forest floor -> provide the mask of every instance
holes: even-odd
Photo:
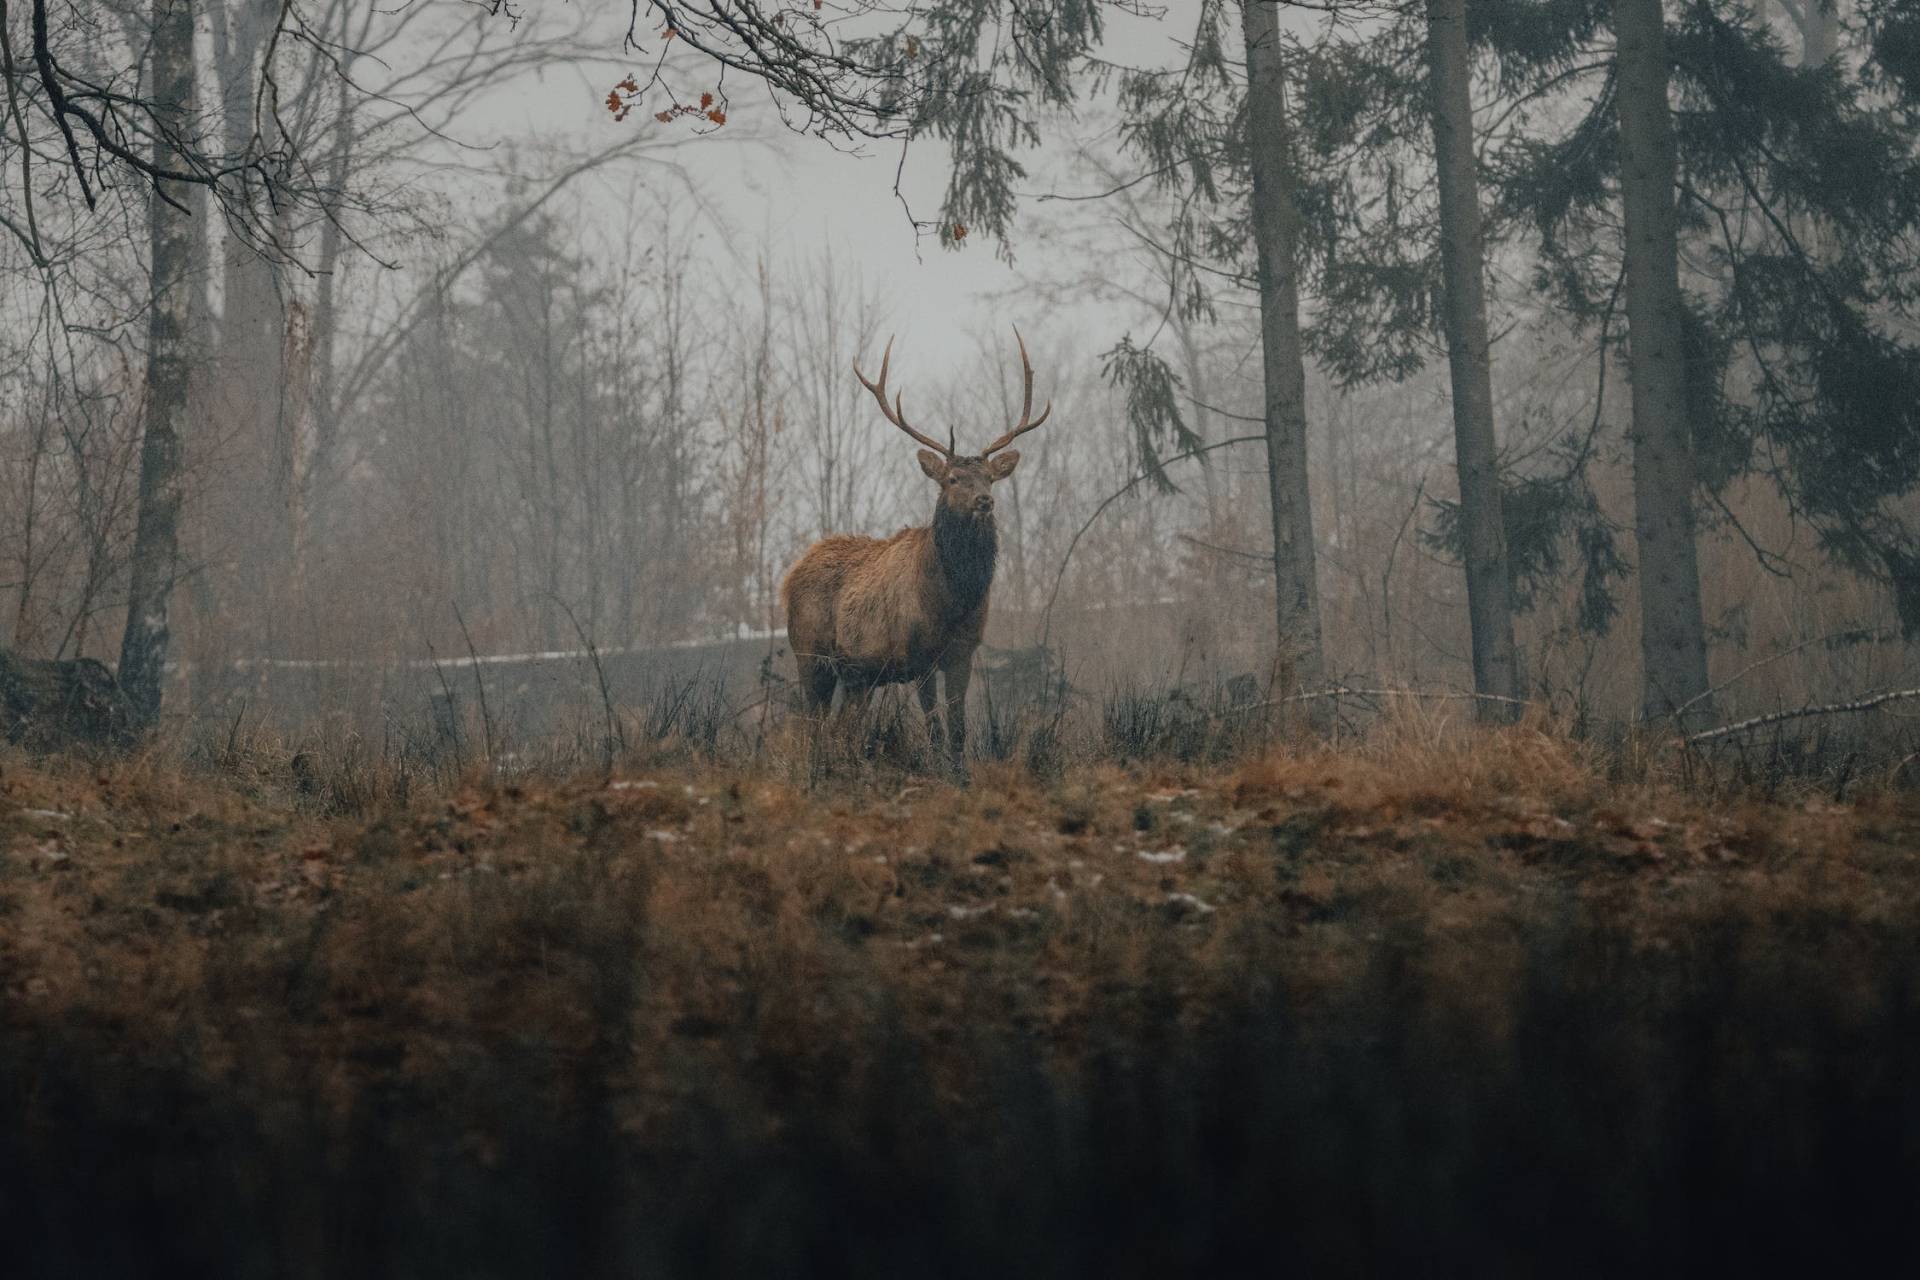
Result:
[[[1568,741],[1518,728],[1442,742],[1288,752],[1216,766],[1074,766],[1052,781],[982,764],[967,789],[906,775],[803,786],[755,768],[665,763],[572,780],[467,781],[344,817],[320,812],[274,780],[163,765],[0,758],[0,1207],[38,1224],[28,1269],[138,1272],[176,1263],[238,1274],[528,1274],[840,1274],[899,1264],[901,1273],[1147,1271],[1222,1265],[1279,1237],[1307,1264],[1368,1266],[1469,1251],[1491,1271],[1531,1268],[1537,1240],[1590,1233],[1592,1270],[1630,1265],[1676,1231],[1733,1248],[1716,1224],[1769,1212],[1771,1255],[1912,1198],[1920,1158],[1920,803],[1900,792],[1717,797],[1657,780],[1620,783]],[[1721,1209],[1678,1207],[1706,1179]]]

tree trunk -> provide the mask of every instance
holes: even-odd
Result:
[[[1676,161],[1668,101],[1669,72],[1661,0],[1615,0],[1622,200],[1625,226],[1626,302],[1632,397],[1632,446],[1643,665],[1643,713],[1648,719],[1679,712],[1685,725],[1708,715],[1708,683],[1693,509],[1695,478],[1685,391],[1683,304],[1677,266]]]
[[[247,616],[226,618],[229,629],[238,626],[250,645],[271,648],[282,602],[280,588],[294,543],[283,459],[287,453],[282,409],[286,312],[281,272],[259,247],[227,228],[222,240],[222,316],[218,351],[214,353],[210,406],[223,444],[223,473],[231,482],[222,486],[215,536],[240,574],[231,604],[248,609]],[[218,73],[223,142],[229,157],[245,154],[262,122],[255,119],[261,60],[280,13],[274,0],[211,0],[209,11],[214,63]],[[285,210],[262,208],[249,189],[250,217],[261,230],[276,237],[283,229],[275,218]]]
[[[326,171],[326,215],[321,228],[316,268],[313,337],[312,444],[309,477],[309,513],[325,513],[330,505],[337,464],[338,420],[335,385],[336,294],[343,238],[340,220],[357,137],[357,120],[352,92],[355,52],[350,46],[339,53],[338,95],[331,135],[331,150]],[[349,43],[343,14],[342,44]]]
[[[1265,395],[1264,407],[1276,581],[1277,670],[1294,688],[1319,686],[1324,674],[1308,471],[1304,356],[1300,329],[1297,274],[1298,214],[1295,201],[1296,182],[1276,0],[1243,0],[1243,27],[1247,59],[1253,231],[1257,253]]]
[[[189,215],[167,203],[168,188],[156,180],[149,204],[151,271],[145,399],[146,416],[141,453],[137,521],[119,673],[137,728],[150,729],[158,719],[169,637],[168,604],[176,575],[178,526],[181,503],[181,440],[188,418],[195,228]],[[189,125],[195,93],[193,0],[154,0],[150,80],[158,119],[184,134]],[[167,168],[185,167],[164,133],[152,144],[155,165]]]
[[[1484,285],[1484,240],[1474,147],[1465,0],[1428,0],[1428,44],[1440,219],[1440,244],[1445,286],[1444,317],[1450,367],[1460,508],[1475,690],[1488,698],[1477,705],[1482,720],[1510,721],[1516,704],[1491,700],[1519,697],[1507,554],[1497,470],[1496,443]]]
[[[1823,67],[1837,53],[1839,30],[1838,0],[1780,0],[1781,7],[1802,37],[1801,67]]]

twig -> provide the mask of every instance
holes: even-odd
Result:
[[[605,751],[605,770],[608,777],[612,776],[614,761],[614,745],[617,740],[623,756],[628,749],[623,727],[618,724],[606,677],[595,645],[583,628],[571,607],[556,593],[549,592],[550,596],[566,613],[588,655],[596,675],[602,699],[606,722]]]
[[[1759,669],[1797,654],[1816,645],[1849,641],[1860,643],[1894,638],[1891,629],[1850,628],[1812,637],[1779,652],[1757,659],[1726,679],[1690,699],[1668,714],[1676,720],[1698,704],[1725,690]]]
[[[1200,549],[1226,556],[1253,561],[1262,566],[1270,573],[1273,571],[1273,558],[1271,554],[1248,551],[1243,549],[1217,545],[1185,533],[1175,535],[1178,539]]]
[[[1423,471],[1411,502],[1390,546],[1382,573],[1382,602],[1384,639],[1390,658],[1392,650],[1392,607],[1391,578],[1400,545],[1419,508],[1424,495],[1424,488],[1427,476]]]
[[[464,745],[461,740],[460,728],[457,717],[457,703],[430,639],[427,643],[432,669],[441,688],[448,711],[447,725],[450,729],[457,765],[464,772]]]
[[[1789,720],[1814,716],[1863,712],[1889,703],[1920,698],[1920,689],[1904,689],[1884,693],[1850,702],[1819,705],[1769,713],[1690,735],[1684,740],[1689,744],[1695,744]]]
[[[495,765],[493,732],[478,655],[460,607],[455,599],[453,608],[469,652],[482,716],[484,744],[490,777],[495,774]]]
[[[240,706],[229,732],[227,739],[225,754],[225,763],[230,765],[235,758],[238,735],[248,708],[248,699],[243,696],[240,700]]]
[[[1043,613],[1043,630],[1040,644],[1045,647],[1050,639],[1051,615],[1072,557],[1083,536],[1110,506],[1149,478],[1148,473],[1144,471],[1137,473],[1118,490],[1106,497],[1074,534],[1067,547]],[[1267,438],[1263,435],[1248,435],[1229,439],[1198,447],[1165,459],[1162,468],[1187,458],[1197,457],[1217,449],[1247,443],[1262,442]]]

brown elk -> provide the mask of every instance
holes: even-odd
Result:
[[[951,440],[944,446],[908,424],[899,394],[887,402],[890,338],[876,384],[854,367],[855,376],[874,396],[887,420],[921,445],[918,464],[940,488],[931,524],[901,530],[888,539],[839,534],[818,540],[787,573],[782,589],[799,680],[810,714],[824,718],[838,685],[843,695],[843,712],[860,713],[877,685],[911,682],[932,732],[936,673],[941,676],[948,753],[955,771],[964,773],[965,703],[973,657],[984,631],[997,550],[992,484],[1013,474],[1021,455],[1007,446],[1048,419],[1050,403],[1036,419],[1031,412],[1034,375],[1024,343],[1015,329],[1023,370],[1023,405],[1020,420],[976,457],[959,456]]]

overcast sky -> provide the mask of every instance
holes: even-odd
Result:
[[[737,250],[751,255],[764,244],[778,257],[799,257],[831,244],[838,260],[862,263],[868,281],[879,288],[900,341],[904,368],[920,364],[949,343],[962,350],[970,331],[1018,323],[1039,346],[1052,321],[1037,300],[1018,301],[1023,269],[1038,268],[1042,247],[1015,239],[1016,262],[1009,267],[984,240],[957,252],[943,249],[931,234],[917,238],[893,187],[901,153],[896,145],[872,146],[850,155],[848,145],[795,134],[782,127],[763,87],[730,78],[728,141],[717,135],[706,144],[679,148],[674,157],[729,221]],[[583,151],[607,145],[638,130],[684,135],[693,127],[685,121],[661,125],[650,114],[658,104],[643,101],[623,123],[612,120],[603,102],[611,85],[629,70],[645,81],[645,58],[620,51],[626,8],[613,5],[597,28],[605,61],[505,87],[464,122],[463,140],[546,137]],[[1107,48],[1111,56],[1139,63],[1177,57],[1174,39],[1190,32],[1192,0],[1170,0],[1165,20],[1111,23]],[[917,141],[908,153],[901,186],[917,218],[930,219],[937,213],[948,164],[943,144]],[[1082,189],[1070,177],[1051,171],[1045,154],[1026,155],[1031,192]],[[527,7],[526,25],[578,15],[579,10],[557,0],[538,0]],[[676,83],[697,93],[706,69],[690,62]],[[1085,120],[1055,122],[1079,137],[1098,126]],[[610,174],[600,181],[622,188],[630,179]]]

